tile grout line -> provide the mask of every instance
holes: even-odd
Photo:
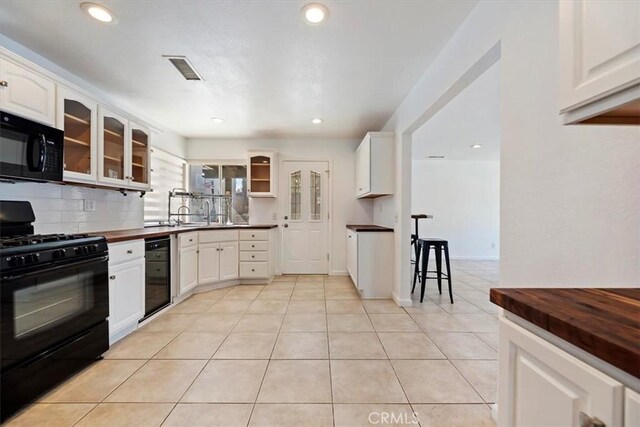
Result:
[[[287,303],[287,307],[284,314],[277,333],[271,352],[267,361],[267,364],[259,386],[256,395],[249,417],[247,421],[247,427],[250,425],[259,397],[261,391],[269,368],[271,364],[272,357],[279,338],[281,329],[282,329],[288,308],[291,301],[291,295]],[[295,284],[294,286],[294,292],[295,290]]]

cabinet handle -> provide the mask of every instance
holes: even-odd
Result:
[[[251,238],[255,238],[255,234],[250,235],[253,237]]]
[[[584,412],[580,412],[579,417],[579,426],[582,427],[606,427],[605,423],[596,417],[591,417],[585,413]]]
[[[193,240],[194,239],[189,239],[189,242],[192,242]]]
[[[220,248],[220,251],[224,251],[224,248]]]
[[[133,254],[133,251],[131,250],[127,250],[127,254]]]
[[[252,255],[252,258],[255,258],[255,255]]]
[[[252,268],[252,272],[255,272],[255,269]]]
[[[252,248],[255,248],[255,245],[251,245]]]
[[[8,87],[8,82],[6,80],[2,80],[1,82],[0,80],[0,87]]]
[[[116,276],[115,275],[111,275],[109,278],[111,279],[109,280],[115,280],[116,278]]]

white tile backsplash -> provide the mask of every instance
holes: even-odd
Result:
[[[0,200],[25,200],[31,202],[37,220],[34,224],[36,233],[71,233],[105,231],[118,229],[141,228],[144,224],[144,200],[139,197],[139,193],[132,192],[125,196],[114,190],[98,189],[68,185],[59,185],[55,184],[18,182],[14,184],[0,183]],[[84,211],[84,199],[95,200],[96,211]]]

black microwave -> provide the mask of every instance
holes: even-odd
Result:
[[[41,181],[63,181],[63,161],[64,131],[35,122],[4,112],[0,110],[0,178]]]

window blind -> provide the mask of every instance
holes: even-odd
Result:
[[[147,193],[144,197],[144,221],[166,221],[168,218],[168,192],[175,188],[185,188],[185,169],[186,161],[179,157],[164,151],[157,148],[152,148],[150,158],[151,164],[150,179],[152,191]]]

